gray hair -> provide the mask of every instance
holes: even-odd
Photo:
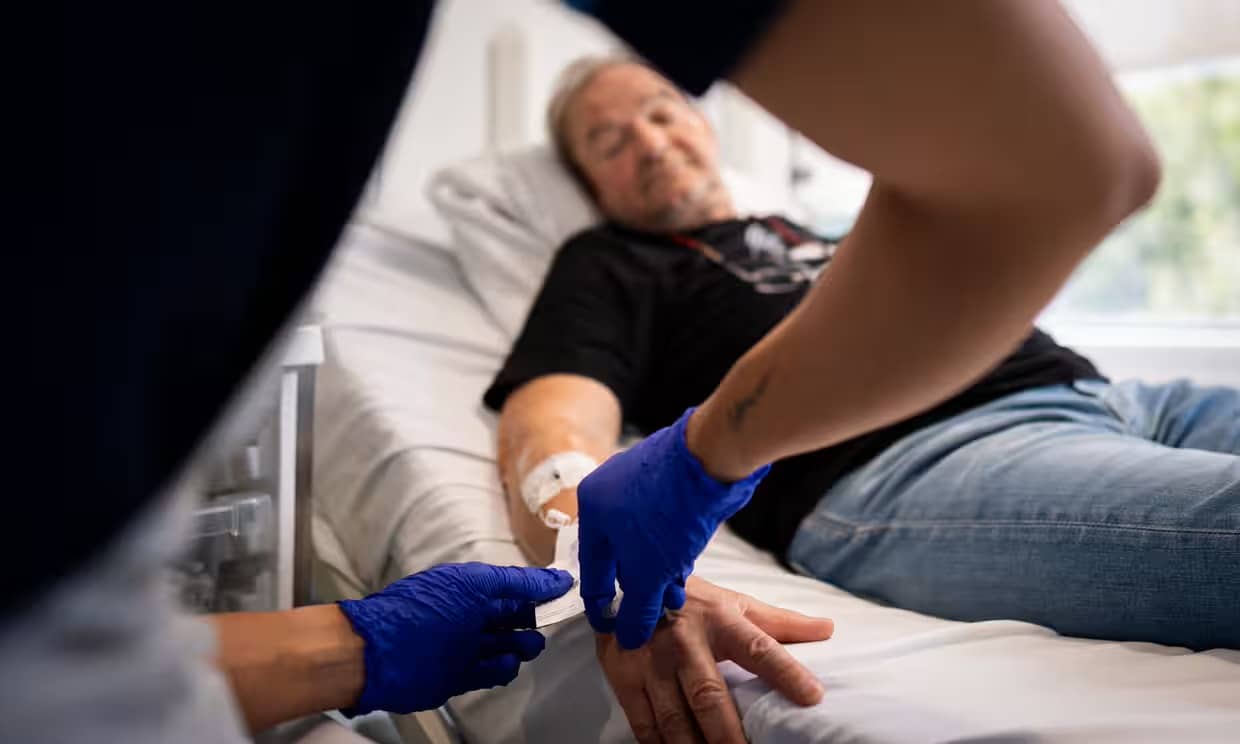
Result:
[[[573,61],[558,75],[548,107],[546,121],[549,136],[557,156],[584,187],[593,195],[593,187],[579,165],[573,153],[567,129],[567,114],[573,100],[601,71],[609,67],[624,64],[635,64],[655,70],[643,60],[626,52],[615,52],[609,54],[584,56]]]

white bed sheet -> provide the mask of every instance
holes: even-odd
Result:
[[[827,683],[827,696],[816,708],[796,709],[736,666],[725,669],[750,737],[754,742],[1107,741],[1240,742],[1240,651],[1198,652],[1148,645],[1066,639],[1038,626],[1017,622],[955,623],[877,605],[786,570],[724,529],[698,562],[700,576],[775,604],[836,619],[837,633],[832,641],[789,647]],[[493,461],[493,418],[478,401],[508,347],[503,335],[468,293],[449,255],[432,247],[365,228],[352,229],[315,302],[324,322],[327,356],[318,390],[315,481],[318,515],[340,541],[346,570],[372,587],[444,560],[525,563],[509,532]],[[508,688],[464,695],[449,704],[469,744],[630,741],[626,724],[594,661],[592,634],[582,620],[550,628],[548,650]]]

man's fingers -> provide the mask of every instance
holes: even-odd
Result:
[[[699,729],[710,744],[745,744],[744,730],[737,710],[701,626],[678,619],[658,632],[670,633],[677,646],[672,656],[681,690]],[[652,653],[661,657],[660,648],[652,648]],[[663,640],[658,638],[655,644],[661,647]]]
[[[772,606],[752,598],[748,598],[745,617],[781,643],[797,643],[827,640],[834,634],[834,624],[831,619],[813,617],[793,611]]]
[[[677,668],[680,662],[680,650],[670,628],[664,627],[659,630],[659,636],[649,647],[636,651],[618,651],[621,658],[626,656],[645,659],[644,670],[644,689],[661,736],[666,744],[693,744],[702,741],[694,716],[682,690]]]
[[[689,706],[682,693],[677,680],[674,675],[666,679],[648,680],[645,690],[660,736],[665,744],[698,744],[703,741]]]
[[[646,696],[643,688],[625,690],[622,695],[621,690],[613,688],[617,696],[618,701],[628,721],[635,740],[641,744],[664,744],[650,703]]]
[[[802,665],[783,648],[777,640],[746,619],[716,629],[716,651],[723,657],[731,660],[761,678],[792,701],[801,705],[814,705],[821,700],[824,690],[821,683],[810,670]]]
[[[615,626],[609,612],[615,594],[616,562],[606,536],[591,527],[591,523],[586,521],[583,515],[579,530],[580,590],[588,620],[596,632],[610,633]]]
[[[630,650],[640,648],[648,641],[663,613],[665,586],[658,586],[652,590],[646,589],[630,591],[625,590],[616,619],[616,636],[622,648]]]
[[[652,708],[644,690],[644,665],[632,663],[633,659],[619,648],[613,635],[603,633],[596,636],[599,662],[639,744],[663,744]]]

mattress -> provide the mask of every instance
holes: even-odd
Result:
[[[823,680],[828,694],[815,708],[797,708],[734,664],[723,665],[750,739],[756,742],[926,742],[972,740],[1081,742],[1240,741],[1240,651],[1196,652],[1147,644],[1068,639],[1036,625],[1009,621],[958,623],[878,605],[818,581],[793,574],[724,528],[699,559],[699,576],[771,603],[836,620],[836,636],[830,641],[788,647]],[[370,588],[442,561],[479,560],[505,564],[526,564],[511,535],[494,464],[494,418],[478,401],[507,350],[507,340],[466,289],[448,247],[355,226],[347,235],[314,303],[324,325],[326,357],[317,391],[315,484],[317,519],[340,546],[325,558]],[[469,744],[631,741],[627,725],[595,661],[593,634],[583,619],[548,628],[548,649],[508,687],[460,696],[447,706]]]

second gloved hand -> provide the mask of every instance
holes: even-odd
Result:
[[[377,710],[401,713],[438,708],[451,697],[472,690],[505,685],[515,679],[521,662],[533,660],[543,649],[546,641],[533,627],[535,605],[563,595],[572,585],[572,575],[560,570],[493,566],[479,563],[441,565],[400,580],[363,599],[342,601],[338,604],[364,642],[365,683],[359,702],[346,714],[362,714]]]
[[[685,428],[694,410],[690,408],[675,424],[654,433],[630,449],[611,457],[578,485],[581,591],[590,623],[599,632],[611,632],[614,623],[608,615],[617,579],[623,594],[614,627],[619,644],[628,650],[640,647],[649,639],[665,607],[677,611],[685,602],[684,582],[718,526],[746,504],[770,466],[765,466],[743,480],[726,485],[708,475],[686,445]]]

